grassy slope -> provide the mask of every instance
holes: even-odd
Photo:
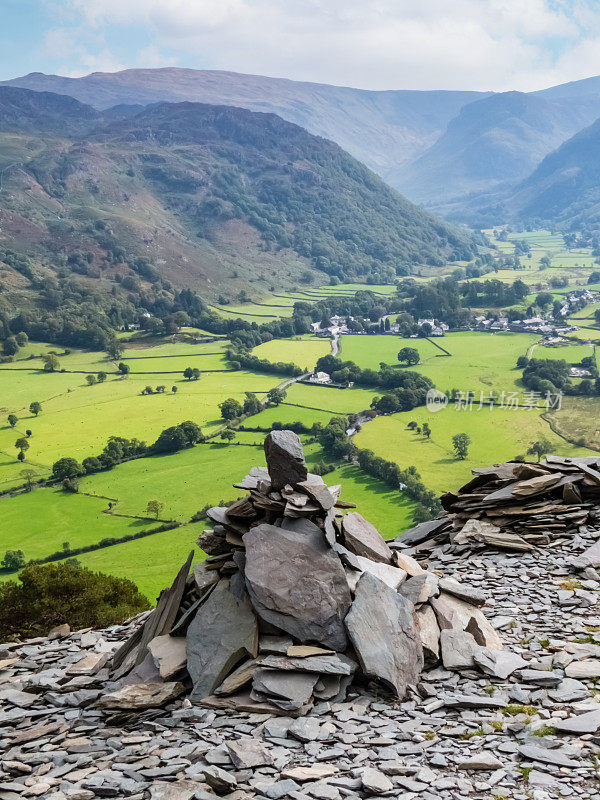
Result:
[[[373,450],[377,455],[397,462],[403,467],[415,465],[427,486],[438,492],[456,489],[469,479],[472,468],[510,459],[524,453],[533,440],[545,435],[555,446],[555,453],[563,455],[583,455],[590,452],[568,444],[554,434],[537,411],[503,409],[457,410],[452,406],[433,414],[423,408],[376,419],[365,425],[355,438],[357,446]],[[468,460],[460,461],[455,458],[452,446],[452,436],[465,431],[471,438]],[[420,424],[427,421],[433,430],[430,440],[407,429],[407,423],[413,420]]]

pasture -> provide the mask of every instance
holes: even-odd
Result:
[[[341,357],[348,360],[357,360],[360,366],[377,369],[380,361],[397,364],[397,353],[403,346],[416,347],[421,355],[421,362],[413,367],[398,366],[399,369],[410,369],[430,378],[439,390],[456,389],[463,391],[515,391],[522,373],[516,366],[517,357],[527,354],[529,349],[538,339],[537,335],[520,333],[458,332],[433,339],[452,355],[446,356],[429,341],[417,339],[405,339],[393,336],[342,336],[341,341]]]
[[[253,349],[252,354],[262,359],[266,359],[274,363],[281,362],[294,363],[306,371],[314,370],[317,360],[331,352],[331,344],[329,338],[322,338],[311,335],[304,335],[288,339],[274,339]]]
[[[552,442],[556,454],[570,456],[590,454],[586,449],[568,444],[553,432],[537,410],[489,408],[484,406],[481,410],[458,410],[451,404],[445,410],[432,413],[422,406],[411,411],[378,418],[364,425],[354,439],[357,447],[370,449],[377,455],[396,462],[403,468],[414,465],[428,488],[441,492],[455,490],[469,479],[472,468],[512,459],[518,455],[524,455],[531,442],[543,436]],[[452,436],[465,432],[472,438],[467,460],[460,460],[455,457],[452,444]],[[429,439],[408,429],[407,424],[413,420],[420,426],[424,421],[430,424],[432,433]]]

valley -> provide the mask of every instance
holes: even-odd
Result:
[[[311,468],[326,466],[328,484],[341,483],[343,499],[356,503],[388,539],[411,526],[420,503],[364,469],[357,461],[330,454],[320,435],[333,417],[356,415],[362,421],[351,443],[405,469],[415,467],[426,489],[438,493],[455,489],[480,465],[525,455],[534,440],[546,440],[554,454],[573,456],[597,451],[599,397],[564,396],[562,410],[544,409],[542,393],[526,407],[489,407],[488,396],[517,395],[522,403],[528,391],[516,362],[521,357],[564,361],[572,367],[594,355],[600,328],[594,315],[598,300],[573,311],[561,325],[572,326],[552,347],[538,332],[499,330],[450,330],[443,337],[404,336],[394,331],[340,332],[338,355],[342,362],[353,362],[362,370],[378,371],[384,365],[395,374],[417,373],[443,392],[473,393],[472,411],[451,402],[444,411],[432,413],[424,406],[367,418],[387,389],[358,382],[345,388],[316,384],[264,370],[296,364],[300,374],[313,373],[319,360],[331,353],[332,343],[329,331],[273,338],[250,348],[259,369],[233,364],[232,341],[186,325],[170,335],[139,330],[117,332],[121,350],[115,359],[105,352],[30,341],[0,367],[0,508],[7,533],[3,538],[4,549],[22,549],[27,559],[44,559],[54,553],[116,576],[131,577],[152,600],[190,549],[206,523],[201,511],[207,506],[233,500],[240,494],[227,479],[265,461],[261,446],[266,431],[278,426],[298,428]],[[516,269],[508,263],[477,278],[463,277],[465,287],[472,281],[524,282],[527,287],[522,311],[544,290],[559,298],[588,287],[595,261],[588,248],[568,248],[563,237],[542,231],[510,232],[499,239],[489,232],[500,262],[526,242],[530,250]],[[231,308],[231,313],[248,324],[274,320],[291,321],[295,303],[338,309],[368,291],[367,304],[396,303],[400,284],[340,284],[260,296]],[[200,426],[205,440],[171,453],[147,453],[81,476],[75,494],[50,481],[53,464],[62,458],[84,459],[100,455],[111,436],[138,439],[151,446],[164,429],[189,419]],[[227,422],[218,405],[229,398],[243,404],[250,392],[259,403],[251,412]],[[465,432],[471,440],[466,458],[457,458],[451,438]],[[406,347],[418,350],[419,362],[408,366],[398,363],[398,352]],[[437,279],[432,275],[412,278],[415,287],[434,287]],[[277,404],[267,402],[267,392],[285,385],[285,395]],[[26,437],[25,461],[18,462],[15,441]],[[44,371],[44,359],[54,353],[58,361],[54,372]],[[447,277],[467,267],[451,263],[441,271]],[[32,491],[24,491],[23,469],[31,470]],[[227,305],[214,304],[217,315],[224,318]],[[34,400],[42,405],[37,415],[28,410]],[[158,514],[147,509],[151,500],[159,501]],[[199,370],[197,376],[185,377],[186,368]],[[107,377],[90,384],[87,375]],[[14,427],[7,422],[9,413],[17,417]],[[554,278],[562,278],[562,287],[552,287]],[[231,440],[220,435],[231,430]]]

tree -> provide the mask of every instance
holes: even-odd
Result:
[[[540,292],[536,297],[536,305],[543,309],[547,307],[552,303],[553,299],[553,295],[548,292]]]
[[[544,437],[531,443],[527,451],[528,454],[537,456],[537,461],[540,462],[542,456],[551,453],[554,448],[551,442],[547,438]]]
[[[41,356],[44,364],[43,369],[46,372],[54,372],[60,368],[60,364],[58,359],[56,355],[52,353]]]
[[[128,375],[130,372],[130,367],[129,365],[122,362],[118,364],[118,369],[121,373],[123,375]]]
[[[399,362],[403,362],[410,366],[418,364],[420,360],[420,356],[419,351],[415,348],[407,347],[403,347],[398,353],[397,357]]]
[[[104,371],[100,371],[97,375],[97,382],[102,383],[106,380],[107,376],[107,375]]]
[[[193,369],[191,366],[187,366],[183,372],[183,375],[187,380],[191,380],[193,376]]]
[[[471,440],[467,433],[459,433],[452,437],[452,442],[456,457],[462,460],[466,459],[468,455],[468,450]]]
[[[27,437],[21,437],[15,441],[15,448],[19,449],[18,460],[23,461],[25,457],[24,453],[28,450],[30,446]]]
[[[158,519],[159,515],[164,507],[164,503],[158,500],[149,500],[147,506],[146,511],[155,515],[155,518]]]
[[[34,479],[37,475],[37,473],[34,469],[26,468],[21,470],[19,474],[23,479],[27,487],[27,491],[31,491]]]
[[[25,332],[21,331],[22,332],[18,332],[15,336],[16,341],[19,347],[23,347],[27,344],[29,340],[27,335]]]
[[[156,393],[164,393],[166,388],[166,386],[164,385],[157,385],[156,388]]]
[[[199,379],[201,374],[201,371],[197,368],[193,368],[192,373],[192,379],[195,381]]]
[[[526,355],[522,355],[518,357],[516,364],[517,368],[523,369],[524,368],[528,365],[529,361],[528,357]]]
[[[177,393],[178,389],[179,388],[175,385],[174,384],[171,388],[171,390],[173,394]]]
[[[24,554],[22,550],[7,550],[1,563],[1,566],[7,571],[16,571],[24,567],[26,562]]]
[[[262,409],[262,405],[255,393],[249,392],[245,392],[246,396],[243,405],[243,412],[246,414],[253,415],[259,413]]]
[[[30,413],[34,414],[37,418],[42,409],[41,403],[37,401],[35,401],[30,403],[29,408]]]
[[[230,429],[226,429],[220,433],[220,439],[224,440],[225,441],[231,441],[235,438],[236,434],[235,430]]]
[[[431,429],[429,423],[425,422],[424,422],[422,426],[422,433],[427,437],[425,438],[430,438],[431,434]]]
[[[87,374],[89,375],[86,375],[86,380],[89,386],[96,384],[97,380],[95,375],[91,374]]]
[[[267,392],[267,401],[277,406],[285,400],[286,395],[286,391],[278,387],[275,387]]]
[[[53,478],[61,481],[68,478],[77,478],[84,474],[84,468],[76,459],[69,457],[63,457],[54,463],[52,467]]]
[[[176,426],[172,426],[162,431],[155,443],[150,449],[151,452],[158,453],[173,453],[185,448],[190,447],[199,442],[205,441],[200,427],[195,422],[187,421]]]
[[[429,521],[432,517],[431,512],[423,504],[419,503],[415,507],[413,511],[413,521],[416,525],[422,522]]]
[[[219,405],[221,416],[224,420],[232,420],[242,415],[243,411],[243,407],[238,401],[233,398],[228,398]]]
[[[14,356],[18,351],[19,347],[15,337],[11,336],[4,340],[3,345],[3,354],[6,356]]]
[[[14,414],[10,413],[7,418],[9,424],[13,429],[18,421],[18,417]]]

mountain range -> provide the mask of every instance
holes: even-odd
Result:
[[[0,292],[15,304],[19,293],[44,289],[46,281],[60,281],[75,273],[91,287],[115,292],[115,282],[154,284],[156,291],[184,287],[198,289],[207,297],[234,297],[242,290],[255,289],[257,293],[292,287],[302,281],[339,279],[385,281],[423,265],[443,265],[449,260],[470,258],[478,251],[474,235],[438,220],[403,198],[366,167],[335,144],[277,116],[236,107],[185,102],[152,104],[141,109],[122,105],[101,112],[68,96],[0,85]]]
[[[132,69],[114,73],[95,73],[78,79],[34,73],[6,82],[13,86],[68,95],[99,110],[120,107],[119,113],[131,115],[150,103],[187,101],[229,105],[275,114],[341,146],[410,199],[443,213],[456,213],[468,220],[474,194],[509,191],[530,175],[544,158],[600,116],[600,76],[531,92],[417,91],[405,90],[373,91],[227,72],[169,68],[155,69]]]

